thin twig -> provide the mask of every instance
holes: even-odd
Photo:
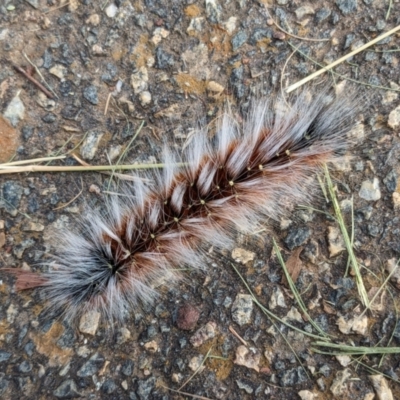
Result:
[[[265,307],[259,302],[257,298],[252,291],[250,287],[244,278],[232,262],[231,265],[245,286],[249,293],[252,297],[253,301],[267,316],[271,318],[271,321],[274,320],[279,322],[291,329],[304,335],[318,340],[327,340],[326,338],[309,332],[301,329],[280,318]],[[278,332],[280,332],[278,328]]]
[[[53,94],[49,91],[39,82],[29,74],[22,68],[18,66],[14,65],[14,69],[21,73],[23,75],[36,86],[37,86],[39,90],[41,90],[48,98],[52,99],[54,98]]]
[[[70,3],[69,1],[68,3],[64,4],[63,5],[52,8],[49,10],[45,12],[44,13],[44,14],[48,14],[59,9],[67,6],[71,4]]]
[[[279,248],[274,238],[273,239],[273,247],[278,260],[281,265],[285,275],[287,281],[293,295],[295,299],[303,313],[307,318],[310,323],[321,335],[325,337],[326,340],[330,340],[329,334],[325,333],[323,329],[311,318],[305,305],[288,271]]]
[[[192,394],[185,392],[183,392],[179,390],[175,390],[171,388],[161,385],[161,387],[162,387],[173,392],[186,396],[189,396],[195,399],[204,400],[212,400],[206,397]]]
[[[298,47],[297,46],[286,60],[284,65],[282,69],[280,81],[280,85],[281,89],[282,97],[284,100],[287,106],[289,106],[289,105],[286,99],[283,87],[283,83],[284,75],[287,65],[290,60],[296,52],[298,50],[299,46]]]
[[[390,15],[391,9],[393,4],[393,0],[389,0],[389,4],[388,8],[385,18],[387,21]]]
[[[196,375],[201,371],[203,366],[211,352],[213,346],[211,345],[208,351],[205,356],[200,365],[192,375],[180,386],[178,390],[180,390],[188,384],[194,377]]]
[[[143,182],[146,181],[150,181],[147,179],[143,179],[145,178],[138,177],[131,175],[123,174],[115,172],[116,171],[111,172],[107,171],[100,172],[102,173],[113,177],[116,177],[122,180],[133,181],[137,181],[139,180]],[[77,154],[72,153],[71,156],[83,166],[85,166],[90,167],[91,165],[86,162],[76,155]],[[107,191],[103,191],[104,194]]]
[[[395,48],[397,49],[381,50],[370,50],[377,53],[385,53],[396,52],[400,52],[400,48]]]
[[[127,153],[131,147],[132,144],[135,140],[141,131],[144,125],[145,121],[143,120],[139,127],[119,157],[115,165],[119,165],[120,162],[124,161],[125,157]],[[130,123],[127,117],[124,112],[124,115],[127,122],[127,129],[129,129],[129,125]],[[108,173],[113,177],[114,175],[114,171],[110,172],[112,173]],[[109,181],[108,189],[110,189],[111,179]]]
[[[370,308],[370,303],[365,286],[363,280],[359,265],[355,255],[350,236],[347,230],[337,197],[336,196],[332,181],[329,172],[328,167],[324,164],[325,177],[327,184],[328,191],[335,213],[335,217],[337,221],[341,231],[343,239],[345,243],[348,254],[349,259],[355,275],[357,288],[361,299],[362,304],[367,308]]]
[[[108,110],[109,104],[112,94],[111,91],[108,95],[106,102],[104,113],[104,115],[106,115]]]
[[[47,87],[48,90],[52,93],[54,97],[58,99],[58,97],[51,87],[46,81],[38,68],[29,58],[26,54],[27,53],[23,52],[24,57],[35,70],[36,72],[40,77],[42,81]]]
[[[400,90],[379,85],[375,85],[370,83],[357,80],[341,74],[336,72],[332,70],[330,70],[331,73],[333,77],[336,76],[349,81],[362,85],[378,89],[382,89],[390,91],[399,92],[400,92]],[[300,50],[298,49],[296,50],[303,56],[315,64],[323,68],[324,66]],[[288,44],[293,48],[294,48],[294,44],[293,46],[289,41]]]
[[[375,300],[385,287],[393,275],[397,270],[399,266],[399,262],[397,262],[396,265],[386,278],[375,294],[372,298],[370,302],[370,305],[371,307]],[[359,317],[360,318],[365,314],[368,309],[366,307]]]
[[[308,41],[321,42],[330,40],[329,38],[325,39],[317,39],[304,37],[298,36],[289,32],[284,29],[275,21],[270,12],[267,6],[265,4],[265,8],[267,12],[267,13],[275,26],[280,30],[286,34],[290,36],[301,40]]]
[[[249,346],[247,342],[238,334],[232,326],[229,326],[229,330],[241,343],[247,347]]]
[[[88,166],[92,166],[91,165],[83,160],[78,156],[74,153],[71,154],[71,155],[80,165],[90,167]]]
[[[370,47],[378,42],[400,30],[400,25],[383,34],[362,46],[358,48],[328,65],[317,71],[308,76],[294,84],[285,89],[286,93],[289,93],[293,91],[323,73],[328,71],[337,65],[345,61],[349,58],[357,54]]]
[[[4,167],[18,166],[21,165],[32,164],[37,162],[41,162],[57,160],[65,159],[67,157],[64,155],[60,156],[48,157],[45,157],[34,159],[25,160],[10,162],[4,164],[0,164],[0,169]]]
[[[0,204],[3,203],[7,204],[7,205],[15,210],[16,210],[17,213],[22,215],[29,219],[32,219],[29,215],[20,211],[19,210],[19,209],[9,202],[3,197],[0,196]]]
[[[235,271],[246,287],[253,300],[254,303],[268,316],[270,321],[272,325],[275,329],[281,336],[293,353],[296,359],[299,363],[307,377],[310,378],[309,374],[306,369],[301,360],[294,349],[292,345],[286,336],[278,327],[273,320],[276,320],[282,323],[288,327],[307,336],[318,338],[318,340],[325,340],[325,338],[320,336],[311,334],[296,327],[284,321],[270,311],[261,304],[255,296],[251,290],[248,284],[233,263],[231,264]]]
[[[355,346],[351,346],[340,344],[322,342],[317,342],[311,343],[316,346],[332,349],[332,354],[364,355],[379,354],[400,354],[400,347],[375,347]],[[329,353],[327,352],[321,352],[324,354]],[[333,349],[337,350],[339,351],[333,351]],[[317,352],[320,352],[318,349]],[[313,349],[314,351],[317,349]]]
[[[20,173],[25,172],[86,172],[99,171],[132,170],[155,169],[160,169],[165,167],[165,164],[131,164],[127,165],[116,165],[118,166],[111,165],[89,166],[48,166],[32,165],[24,167],[4,168],[0,168],[0,174]],[[186,165],[186,163],[177,163],[176,166],[178,167],[182,167]]]
[[[81,177],[81,189],[79,193],[72,199],[66,203],[53,209],[53,211],[59,210],[66,207],[75,201],[83,192],[83,181]]]

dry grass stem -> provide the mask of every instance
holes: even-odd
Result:
[[[379,85],[375,85],[370,83],[357,80],[344,75],[338,73],[332,70],[328,71],[332,74],[333,80],[335,76],[336,76],[348,81],[352,82],[365,86],[373,88],[386,90],[389,91],[400,92],[400,89],[397,89]],[[323,64],[320,63],[313,59],[303,52],[301,50],[297,49],[298,52],[303,56],[315,64],[321,67],[322,68],[324,68]],[[296,47],[289,42],[288,43],[292,48]]]
[[[316,330],[319,333],[328,340],[330,340],[328,334],[324,332],[322,328],[314,321],[308,313],[307,307],[305,305],[288,271],[279,248],[274,238],[273,239],[273,246],[279,262],[281,265],[288,283],[291,291],[296,301],[302,312],[306,317],[308,321]]]
[[[175,390],[171,388],[165,386],[161,386],[164,388],[170,391],[186,396],[188,396],[195,399],[204,400],[212,400],[212,399],[202,396],[192,394],[185,392],[183,392],[179,390]]]
[[[323,352],[318,349],[311,349],[318,353],[336,355],[345,355],[343,354],[352,355],[360,355],[385,354],[400,354],[400,347],[375,347],[353,346],[349,346],[341,344],[330,343],[322,342],[314,342],[313,345],[330,349],[333,352]]]
[[[112,97],[112,93],[110,92],[108,95],[106,103],[104,112],[104,116],[108,114],[107,113],[111,97]]]
[[[17,161],[0,164],[0,170],[4,168],[6,168],[23,165],[50,161],[57,160],[65,159],[67,157],[64,155],[61,156],[45,157],[33,159]]]
[[[238,334],[232,326],[229,326],[229,330],[243,345],[247,347],[249,346],[247,342]]]
[[[395,33],[400,30],[400,25],[383,34],[374,39],[362,46],[358,48],[328,65],[308,76],[294,84],[286,88],[285,92],[289,93],[295,90],[311,80],[345,61],[349,58],[361,52],[382,40],[387,37]]]
[[[353,269],[355,275],[358,292],[362,303],[365,307],[370,308],[370,302],[365,288],[360,269],[358,262],[354,253],[353,244],[348,232],[346,226],[343,216],[341,212],[340,206],[336,196],[332,181],[327,167],[325,164],[325,176],[327,184],[328,191],[332,202],[335,213],[335,217],[339,225],[348,254],[349,258],[349,262]]]
[[[43,14],[48,14],[57,10],[65,7],[70,5],[70,2],[67,3],[53,8],[52,8],[44,12]]]
[[[79,193],[76,196],[66,203],[53,209],[53,211],[59,210],[64,208],[66,207],[75,201],[83,192],[83,181],[81,177],[81,189]]]
[[[279,30],[283,32],[289,36],[300,40],[318,42],[325,42],[331,40],[329,39],[320,39],[310,38],[298,36],[289,32],[284,29],[275,21],[270,12],[267,6],[265,4],[265,8],[269,16],[269,17],[273,23]]]
[[[40,77],[42,81],[46,86],[47,88],[56,99],[60,98],[57,95],[48,83],[47,83],[39,69],[37,67],[29,58],[24,51],[23,54],[24,57],[35,70],[35,71]]]
[[[231,263],[233,268],[240,278],[251,296],[253,301],[261,310],[265,314],[273,320],[275,320],[281,323],[287,327],[296,331],[306,336],[319,340],[329,340],[325,337],[310,333],[299,328],[287,322],[280,318],[265,307],[261,304],[252,291],[246,281],[235,266]]]
[[[2,169],[0,167],[0,175],[5,174],[19,173],[30,172],[84,172],[105,171],[128,170],[160,169],[165,167],[165,164],[159,163],[155,164],[139,164],[117,165],[83,166],[49,166],[31,165],[23,167],[9,167]],[[185,165],[185,163],[177,163],[176,166],[181,167]]]
[[[203,366],[210,354],[212,349],[212,346],[211,346],[208,351],[206,355],[202,361],[200,365],[194,373],[182,384],[178,390],[180,391],[184,387],[193,379],[195,375],[201,371]]]

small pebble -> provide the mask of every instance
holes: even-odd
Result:
[[[238,294],[235,299],[231,307],[233,320],[240,326],[250,323],[251,319],[251,316],[253,308],[253,303],[252,296],[247,294]]]
[[[101,20],[100,15],[98,14],[92,14],[86,19],[85,23],[95,26],[98,26]]]
[[[291,229],[289,233],[284,240],[285,243],[289,250],[293,250],[295,248],[300,246],[306,242],[310,236],[311,234],[311,230],[307,227],[302,227],[300,228],[295,228]]]
[[[284,318],[284,321],[294,321],[302,323],[303,321],[303,319],[300,313],[296,308],[292,306],[290,310],[286,315]]]
[[[91,85],[87,86],[83,89],[83,97],[92,104],[95,105],[97,105],[99,101],[98,98],[97,89],[95,86]]]
[[[241,248],[234,248],[231,255],[234,260],[243,264],[247,264],[247,262],[252,261],[253,261],[255,257],[255,253],[253,252],[251,252]]]
[[[357,316],[346,321],[342,316],[338,318],[337,324],[340,331],[344,334],[349,335],[347,334],[357,333],[357,334],[365,336],[367,332],[368,326],[368,318],[365,314],[364,316],[360,317]]]
[[[2,186],[0,201],[0,208],[4,208],[6,212],[15,217],[18,213],[20,202],[22,196],[23,190],[21,186],[17,182],[13,181],[5,181]]]
[[[222,10],[220,5],[218,1],[216,0],[205,0],[206,10],[207,19],[208,19],[210,23],[215,24],[221,22],[221,18]]]
[[[287,38],[286,37],[285,33],[284,33],[280,31],[275,31],[273,34],[273,38],[283,41]]]
[[[80,151],[81,156],[86,160],[92,160],[97,152],[98,146],[103,135],[103,133],[100,133],[96,131],[90,131],[86,136],[85,140],[82,144]]]
[[[273,310],[278,306],[283,308],[287,307],[284,296],[282,290],[279,286],[274,286],[269,303],[269,308]]]
[[[95,194],[99,195],[101,194],[101,190],[98,185],[92,184],[89,188],[89,192],[91,193],[95,193]]]
[[[40,232],[44,230],[44,225],[32,221],[28,221],[22,228],[22,231],[31,232]]]
[[[195,347],[199,347],[200,346],[205,342],[215,337],[215,336],[217,332],[217,325],[213,322],[208,322],[208,323],[200,328],[194,333],[190,339],[191,344]]]
[[[338,398],[341,398],[341,396],[345,396],[345,398],[350,398],[345,394],[349,394],[347,392],[347,382],[350,377],[351,377],[351,373],[350,369],[345,369],[337,372],[335,377],[330,387],[330,390],[333,395]]]
[[[90,357],[88,361],[83,364],[76,374],[78,376],[83,378],[92,376],[97,373],[104,364],[104,359],[99,353],[95,353],[94,355]]]
[[[4,113],[3,115],[10,123],[13,127],[16,127],[20,121],[24,119],[25,113],[25,107],[19,96],[19,92],[10,102],[6,108]]]
[[[58,398],[63,398],[67,399],[79,397],[81,396],[78,390],[76,383],[71,379],[67,379],[69,380],[64,381],[57,389],[53,391],[54,396]]]
[[[390,112],[388,120],[388,126],[394,130],[397,130],[400,126],[400,105],[398,106]]]
[[[182,381],[183,375],[179,373],[173,373],[171,378],[172,382],[176,383],[180,383]]]
[[[56,65],[49,69],[49,72],[61,80],[65,79],[65,75],[66,76],[68,71],[66,67],[60,64],[56,64]]]
[[[259,366],[261,358],[261,354],[255,349],[254,348],[250,348],[250,349],[243,345],[242,345],[237,348],[236,353],[236,357],[234,361],[234,364],[244,366],[250,369],[254,369],[258,372],[260,371],[260,367]]]
[[[152,99],[151,93],[148,91],[144,91],[139,94],[139,98],[140,104],[144,107],[148,106],[151,103]]]
[[[228,35],[232,35],[236,28],[237,20],[239,18],[235,17],[229,17],[229,19],[225,22],[220,25],[225,29],[228,34]]]
[[[141,93],[145,90],[147,90],[148,86],[149,77],[147,72],[147,68],[143,66],[136,70],[131,76],[131,85],[134,93],[137,94]]]
[[[101,387],[102,392],[106,394],[112,394],[117,388],[117,386],[115,382],[111,379],[106,379],[106,380]]]
[[[393,394],[385,377],[379,374],[375,375],[370,375],[369,378],[371,382],[378,397],[378,400],[394,400],[394,398]]]
[[[200,372],[205,368],[202,364],[204,357],[205,356],[200,355],[198,356],[192,357],[190,361],[189,362],[188,366],[193,372],[197,371]]]
[[[177,325],[179,329],[186,330],[190,330],[194,329],[200,316],[200,313],[197,308],[188,304],[185,304],[179,308],[177,318]]]
[[[336,256],[346,250],[345,242],[344,241],[343,237],[339,228],[331,226],[329,226],[328,229],[328,233],[329,255],[331,258]]]
[[[152,398],[151,394],[155,386],[156,382],[156,378],[155,377],[151,377],[146,380],[142,380],[142,379],[137,381],[138,387],[137,391],[136,392],[139,397],[140,400],[147,400]]]
[[[156,67],[160,69],[167,69],[173,66],[175,62],[173,55],[165,51],[160,47],[159,46],[156,50]]]
[[[321,9],[317,11],[315,17],[315,21],[318,23],[320,23],[326,20],[331,14],[331,10],[327,8],[321,8]]]
[[[4,361],[6,361],[11,357],[11,353],[8,352],[4,350],[0,350],[0,363]]]
[[[106,15],[110,18],[114,18],[116,15],[118,10],[117,6],[113,3],[112,3],[106,7],[105,11]]]
[[[159,350],[159,346],[157,342],[154,340],[151,341],[144,344],[144,348],[151,353],[155,353]]]
[[[392,198],[393,206],[395,210],[400,210],[400,193],[396,192],[392,193]]]
[[[91,311],[86,313],[81,316],[79,323],[79,328],[80,332],[88,334],[94,336],[97,330],[99,323],[101,314],[99,312],[95,311]]]
[[[357,10],[357,0],[336,0],[335,2],[338,7],[343,14],[346,15],[351,13]]]
[[[151,39],[154,45],[158,45],[161,41],[169,36],[170,32],[163,28],[159,27],[154,30],[153,35]]]
[[[280,385],[284,387],[291,387],[297,384],[301,384],[306,382],[308,381],[308,377],[304,371],[302,367],[298,366],[300,367],[289,369],[285,369],[281,372],[279,373]]]
[[[318,394],[316,394],[308,390],[301,390],[303,391],[299,391],[298,394],[301,399],[302,400],[317,400],[318,398]]]
[[[240,31],[231,39],[232,49],[234,52],[238,50],[241,46],[245,44],[248,38],[247,33],[244,31]]]
[[[381,193],[379,187],[379,182],[378,178],[375,177],[372,181],[370,180],[366,180],[362,182],[361,187],[359,192],[359,196],[364,199],[368,201],[376,201],[380,199],[381,197]]]
[[[205,20],[205,18],[203,17],[197,17],[199,18],[195,18],[191,19],[190,23],[187,29],[187,32],[190,36],[190,34],[194,34],[196,32],[202,32],[204,28]]]
[[[247,394],[251,394],[254,392],[254,388],[252,386],[252,382],[248,380],[243,379],[239,379],[235,381],[239,389],[244,390]]]
[[[350,365],[352,361],[352,358],[350,356],[346,355],[336,355],[335,357],[340,364],[341,365],[344,367],[346,367]]]
[[[310,15],[315,13],[313,8],[309,5],[305,5],[300,7],[295,10],[295,13],[298,20],[302,19],[305,15]]]

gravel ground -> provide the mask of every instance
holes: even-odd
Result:
[[[103,399],[190,399],[167,388],[213,399],[400,399],[400,361],[398,355],[357,358],[317,354],[311,350],[314,340],[269,319],[253,301],[232,265],[232,260],[262,304],[280,317],[307,332],[317,333],[300,313],[290,290],[282,282],[283,272],[272,249],[272,236],[278,241],[285,258],[301,266],[296,285],[313,319],[340,344],[367,346],[400,346],[400,325],[398,318],[400,275],[395,274],[374,305],[374,309],[359,320],[360,300],[353,276],[345,277],[347,258],[338,226],[330,215],[334,211],[321,195],[313,206],[325,213],[296,208],[291,216],[260,237],[238,235],[236,248],[215,252],[204,273],[187,271],[187,280],[174,288],[164,287],[155,306],[133,314],[124,326],[111,330],[94,315],[88,315],[75,327],[43,315],[44,302],[37,291],[15,292],[14,278],[1,273],[0,296],[0,397],[4,399],[98,398]],[[18,160],[65,154],[72,149],[81,159],[94,165],[117,161],[133,138],[125,159],[129,162],[152,163],[159,160],[160,149],[167,138],[179,147],[198,124],[205,124],[216,118],[226,102],[244,112],[252,95],[272,95],[320,68],[312,61],[328,64],[400,23],[397,0],[388,14],[388,0],[287,1],[207,0],[124,0],[106,1],[84,0],[3,0],[0,6],[0,161]],[[354,202],[354,231],[356,252],[367,291],[373,297],[399,256],[399,174],[400,84],[398,51],[399,36],[394,35],[336,67],[337,74],[363,83],[347,83],[345,87],[357,87],[365,107],[352,159],[334,167],[332,174],[347,224],[351,219],[351,198]],[[57,243],[51,240],[54,229],[72,228],[87,205],[101,208],[107,191],[118,191],[118,182],[98,173],[32,173],[1,176],[0,183],[0,265],[41,271],[40,263]],[[39,72],[51,89],[49,97],[13,67],[18,66],[41,83]],[[326,74],[316,79],[316,87],[342,83],[343,78]],[[78,161],[70,156],[51,165],[78,165]],[[292,37],[327,39],[319,42]],[[286,31],[278,30],[271,17]],[[287,62],[295,46],[299,49]]]

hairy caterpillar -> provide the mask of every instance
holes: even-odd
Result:
[[[49,271],[40,275],[22,270],[13,270],[17,277],[16,289],[40,287],[52,308],[59,310],[69,322],[90,310],[98,310],[108,321],[123,320],[128,311],[141,303],[151,302],[157,293],[153,287],[161,281],[169,283],[180,277],[174,269],[183,264],[201,267],[204,244],[211,244],[220,248],[229,246],[233,239],[235,230],[253,231],[265,217],[275,219],[283,215],[288,205],[307,200],[310,195],[310,177],[318,171],[324,163],[334,161],[341,157],[349,142],[348,133],[355,124],[355,102],[348,97],[331,95],[324,91],[319,94],[303,92],[286,104],[282,101],[258,100],[253,102],[245,120],[239,123],[228,110],[221,118],[214,138],[210,140],[206,131],[199,130],[181,154],[173,154],[167,148],[164,153],[165,168],[161,171],[149,173],[146,177],[151,178],[152,184],[135,183],[122,199],[112,199],[105,216],[95,211],[84,217],[77,232],[60,233],[60,247],[49,266]],[[176,167],[176,161],[183,162],[184,166]]]

